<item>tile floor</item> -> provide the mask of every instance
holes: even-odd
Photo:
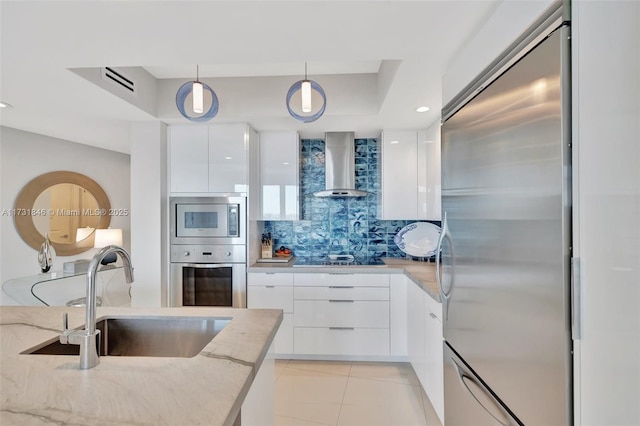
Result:
[[[408,363],[354,362],[287,360],[275,360],[275,402],[276,426],[335,426],[351,425],[374,426],[378,425],[391,426],[442,426],[427,397],[424,393],[412,368]]]

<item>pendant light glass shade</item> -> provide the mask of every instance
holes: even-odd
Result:
[[[192,91],[193,108],[193,112],[200,114],[204,112],[204,100],[203,85],[199,82],[195,81],[197,82],[193,82]]]
[[[301,85],[301,108],[303,112],[307,113],[311,112],[312,108],[311,99],[311,84],[309,80],[304,80]]]
[[[286,101],[287,109],[290,115],[297,120],[306,123],[314,122],[324,114],[326,107],[326,94],[320,85],[315,81],[307,79],[306,70],[306,62],[305,64],[305,76],[304,80],[296,81],[290,88],[287,94]],[[316,97],[316,107],[319,96],[322,101],[321,106],[314,112],[312,100]],[[304,115],[308,113],[312,113],[309,115]],[[300,103],[298,106],[298,99]]]
[[[210,120],[217,115],[219,107],[219,102],[216,94],[208,85],[199,81],[199,70],[197,66],[197,77],[195,81],[190,81],[183,84],[178,90],[176,94],[176,105],[182,116],[193,122],[205,122]],[[204,114],[197,116],[189,115],[186,110],[185,104],[189,95],[193,96],[192,97],[191,111],[195,114]],[[211,98],[211,104],[208,110],[204,112],[204,105],[205,91],[208,92]]]

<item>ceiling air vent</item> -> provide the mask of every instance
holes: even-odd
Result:
[[[102,76],[103,80],[109,81],[121,88],[126,89],[130,93],[136,95],[135,82],[131,78],[127,76],[122,72],[110,67],[103,67],[102,70]]]

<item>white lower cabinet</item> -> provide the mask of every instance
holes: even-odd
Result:
[[[389,288],[385,287],[362,287],[326,286],[321,287],[294,287],[294,295],[296,300],[357,300],[376,301],[389,300]]]
[[[408,357],[422,385],[439,415],[443,419],[443,356],[442,311],[441,304],[434,300],[404,274],[362,274],[356,273],[342,274],[320,273],[252,273],[248,274],[247,304],[249,308],[283,309],[283,321],[274,341],[274,351],[277,356],[298,355],[360,357]]]
[[[407,357],[407,299],[408,277],[403,274],[391,274],[389,286],[390,310],[390,355],[394,357]]]
[[[247,304],[249,308],[278,309],[282,309],[284,313],[293,314],[293,287],[262,285],[249,285],[247,292]]]
[[[441,421],[444,422],[443,344],[442,305],[425,292],[416,284],[410,281],[407,285],[407,326],[408,354],[409,360],[419,380]]]
[[[389,329],[358,328],[350,327],[327,327],[323,328],[309,327],[294,327],[294,348],[296,354],[351,356],[389,356]]]
[[[424,389],[425,386],[426,371],[425,348],[425,311],[424,298],[425,294],[414,282],[409,282],[407,286],[407,347],[409,360]]]
[[[444,389],[443,364],[444,360],[443,353],[444,346],[442,316],[442,305],[425,293],[424,295],[425,305],[425,351],[424,364],[426,372],[425,382],[423,384],[425,391],[441,421],[444,423]]]
[[[273,349],[275,355],[293,354],[293,273],[249,273],[247,281],[247,308],[278,309],[283,309],[283,320],[275,337]]]
[[[341,273],[295,273],[295,287],[311,286],[313,287],[324,286],[333,288],[356,287],[389,287],[389,274],[385,274]]]
[[[389,301],[381,301],[340,300],[294,300],[294,327],[342,327],[365,328],[389,328]]]
[[[356,274],[300,273],[294,275],[294,355],[355,356],[390,356],[390,334],[389,274]]]
[[[270,426],[275,424],[275,380],[274,345],[272,344],[267,353],[254,379],[242,405],[240,415],[235,419],[234,425],[250,426]]]

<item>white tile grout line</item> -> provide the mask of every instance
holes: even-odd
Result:
[[[340,419],[342,414],[342,410],[344,406],[344,401],[346,396],[346,392],[349,385],[349,381],[351,380],[350,371],[349,372],[349,376],[348,374],[347,379],[341,401],[337,420],[336,421],[335,426],[336,426],[340,423]],[[351,366],[350,369],[351,371]]]
[[[339,411],[338,416],[336,423],[336,426],[340,423],[340,418],[341,416],[347,389],[348,389],[349,383],[351,379],[351,374],[353,367],[353,363],[355,362],[351,362],[349,366],[349,369],[347,379],[345,386],[345,389],[342,398]]]

